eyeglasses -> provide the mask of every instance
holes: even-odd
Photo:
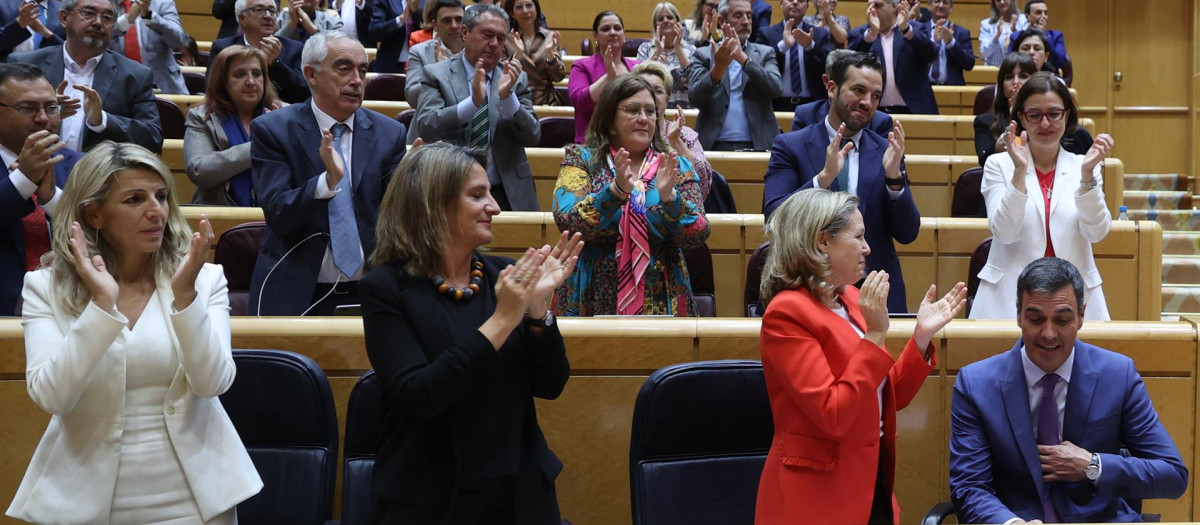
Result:
[[[1045,112],[1037,110],[1028,110],[1021,113],[1021,114],[1029,123],[1036,123],[1041,121],[1044,117],[1051,122],[1056,122],[1063,119],[1067,112],[1065,109],[1053,109]]]
[[[653,105],[640,106],[634,105],[629,105],[618,109],[631,118],[638,118],[642,116],[649,119],[655,119],[657,115],[657,107]]]
[[[49,103],[40,106],[36,105],[24,105],[16,106],[0,103],[0,106],[6,107],[15,110],[22,116],[28,118],[34,118],[40,111],[44,110],[47,116],[54,116],[59,114],[62,106],[56,103]]]
[[[256,6],[254,7],[245,9],[244,12],[248,12],[254,15],[260,17],[266,15],[275,16],[278,10],[273,7],[267,6]]]
[[[112,25],[115,23],[116,19],[115,13],[111,11],[106,11],[102,13],[94,9],[88,8],[85,8],[74,11],[85,21],[93,21],[98,15],[103,25]]]

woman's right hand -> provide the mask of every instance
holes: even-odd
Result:
[[[865,338],[869,339],[881,346],[890,325],[887,308],[887,300],[890,289],[887,271],[872,271],[865,279],[860,290],[859,305],[866,327],[866,333]]]
[[[68,240],[74,257],[75,270],[88,289],[92,297],[92,301],[99,307],[107,312],[113,312],[119,288],[115,280],[107,270],[105,262],[100,255],[90,255],[87,243],[79,223],[74,221],[71,226],[71,235]]]
[[[615,176],[613,181],[614,189],[620,193],[619,197],[625,199],[630,196],[638,180],[637,168],[634,166],[629,154],[624,148],[619,148],[614,157]]]
[[[496,306],[495,315],[512,322],[513,327],[523,319],[530,300],[534,298],[534,291],[542,276],[542,264],[551,249],[547,246],[542,249],[528,248],[522,257],[514,264],[507,267],[500,272],[495,286],[496,300]]]

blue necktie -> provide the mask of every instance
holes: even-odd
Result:
[[[1039,445],[1056,445],[1060,444],[1059,435],[1059,420],[1057,402],[1054,396],[1054,391],[1060,376],[1054,373],[1048,373],[1038,382],[1042,389],[1042,393],[1038,411],[1038,432],[1037,441]],[[1045,516],[1042,522],[1049,523],[1057,523],[1061,521],[1055,510],[1051,494],[1051,483],[1043,483],[1044,492],[1041,496]]]
[[[802,96],[804,88],[803,77],[804,76],[803,67],[799,51],[800,46],[797,42],[789,51],[789,59],[791,63],[790,75],[792,95],[797,97]]]
[[[849,167],[850,161],[849,156],[853,151],[853,147],[843,160],[843,165],[836,177],[836,191],[849,192]],[[840,147],[843,148],[848,143],[853,141],[848,138],[844,138],[840,143]]]
[[[945,73],[947,57],[946,42],[936,41],[938,48],[938,57],[932,65],[930,72],[930,78],[932,82],[937,83],[943,82],[946,77]],[[936,35],[936,25],[931,34]],[[932,36],[931,38],[936,38],[936,36]]]
[[[332,126],[333,145],[336,152],[343,162],[345,172],[337,187],[338,191],[330,201],[328,207],[328,217],[334,263],[342,273],[349,277],[353,276],[364,263],[359,245],[359,236],[354,212],[350,169],[346,162],[340,139],[349,128],[346,124],[339,123]]]
[[[46,27],[47,19],[46,12],[46,8],[44,4],[39,3],[38,6],[39,13],[38,17],[43,27]],[[43,35],[39,32],[35,32],[33,35],[34,50],[39,49],[43,40]]]

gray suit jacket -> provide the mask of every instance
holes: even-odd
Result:
[[[92,87],[98,94],[103,102],[103,109],[108,115],[106,128],[98,133],[84,126],[82,148],[84,152],[100,141],[132,142],[155,152],[161,151],[163,141],[160,120],[154,97],[152,75],[149,69],[110,50],[105,52],[96,69]],[[62,46],[53,46],[30,52],[10,55],[8,61],[32,63],[42,68],[52,86],[57,86],[63,81],[65,69]]]
[[[537,146],[540,139],[540,124],[533,110],[531,93],[526,76],[522,73],[513,89],[520,103],[520,107],[511,119],[501,119],[498,107],[498,83],[502,70],[498,65],[493,71],[488,97],[489,118],[491,142],[488,149],[488,173],[491,180],[500,180],[514,211],[539,211],[535,186],[524,148]],[[471,96],[462,58],[456,58],[425,66],[413,127],[417,128],[417,135],[427,142],[443,140],[462,145],[469,145],[469,126],[459,122],[456,104]]]
[[[420,88],[425,67],[437,63],[435,55],[435,38],[421,43],[410,48],[406,71],[405,98],[411,105],[419,100]],[[411,144],[416,137],[416,125],[409,128],[408,144]],[[459,55],[453,55],[455,59]]]
[[[182,71],[174,58],[174,50],[183,47],[187,36],[182,26],[177,8],[173,0],[150,0],[151,19],[139,17],[135,20],[141,56],[141,63],[149,68],[153,75],[155,85],[165,94],[189,94],[183,79]],[[111,41],[110,50],[124,55],[124,39],[127,31]]]
[[[748,59],[743,66],[742,74],[745,85],[743,98],[755,150],[768,151],[779,131],[772,104],[774,99],[782,94],[781,75],[774,48],[748,41],[743,47]],[[709,73],[714,64],[713,45],[698,48],[685,72],[690,84],[690,100],[699,110],[696,128],[701,143],[707,151],[711,149],[719,134],[729,108],[730,75],[726,74],[718,84],[713,82]]]
[[[215,113],[209,114],[202,104],[191,108],[187,115],[184,142],[184,156],[186,163],[186,175],[197,187],[191,202],[197,204],[228,206],[234,205],[228,194],[228,183],[231,178],[241,172],[251,168],[251,142],[231,147],[219,117]]]

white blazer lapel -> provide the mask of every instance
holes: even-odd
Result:
[[[1056,167],[1054,186],[1051,201],[1051,214],[1053,214],[1064,199],[1073,198],[1079,186],[1081,179],[1081,173],[1075,168],[1074,155],[1060,146]]]

